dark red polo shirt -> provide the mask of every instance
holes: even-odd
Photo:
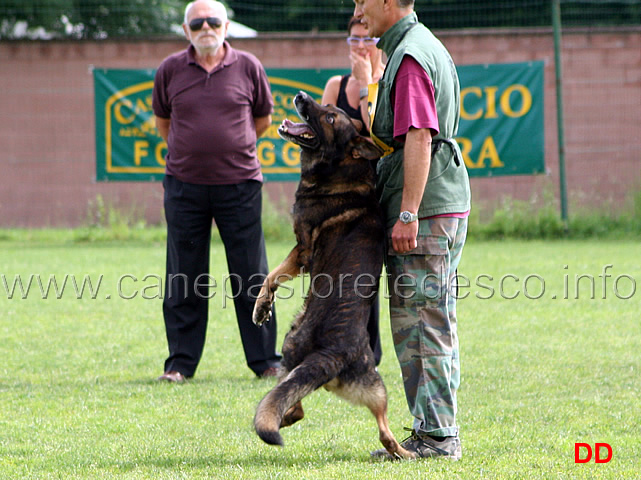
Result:
[[[232,184],[248,180],[262,181],[261,169],[256,153],[256,135],[253,118],[268,116],[272,111],[273,103],[269,83],[264,69],[256,57],[246,52],[234,49],[225,41],[226,54],[220,65],[211,72],[207,72],[196,63],[193,45],[184,51],[171,55],[162,62],[156,73],[153,92],[153,109],[156,116],[171,119],[165,173],[188,183],[213,185]]]

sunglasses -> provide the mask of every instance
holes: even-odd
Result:
[[[346,39],[348,46],[358,46],[362,42],[366,46],[372,46],[377,44],[380,38],[374,37],[364,37],[354,36],[350,36]]]
[[[203,27],[205,20],[211,28],[216,29],[221,27],[223,22],[220,18],[216,17],[208,17],[206,18],[198,18],[192,19],[189,23],[189,28],[193,31],[197,31]]]

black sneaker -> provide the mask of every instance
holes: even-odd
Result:
[[[447,458],[455,461],[461,459],[462,455],[462,449],[460,440],[458,436],[444,437],[443,441],[438,441],[428,435],[421,435],[412,430],[408,429],[413,433],[400,444],[406,450],[416,455],[416,458]],[[394,460],[398,458],[391,455],[384,449],[380,449],[370,453],[373,458],[389,460]]]

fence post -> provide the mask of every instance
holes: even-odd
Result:
[[[561,13],[560,0],[552,0],[552,13],[554,37],[555,63],[556,93],[558,146],[559,164],[560,197],[561,211],[561,218],[567,229],[568,225],[567,196],[567,192],[565,170],[565,149],[564,130],[563,107],[562,76],[561,41]]]

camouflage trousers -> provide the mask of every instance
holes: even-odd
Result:
[[[386,259],[390,300],[390,312],[393,341],[402,372],[404,387],[409,408],[415,420],[413,427],[417,432],[440,436],[451,436],[459,434],[456,423],[457,401],[456,395],[460,382],[460,363],[458,342],[455,293],[452,288],[467,234],[467,219],[442,217],[420,220],[417,248],[406,254],[397,254],[389,243]]]

